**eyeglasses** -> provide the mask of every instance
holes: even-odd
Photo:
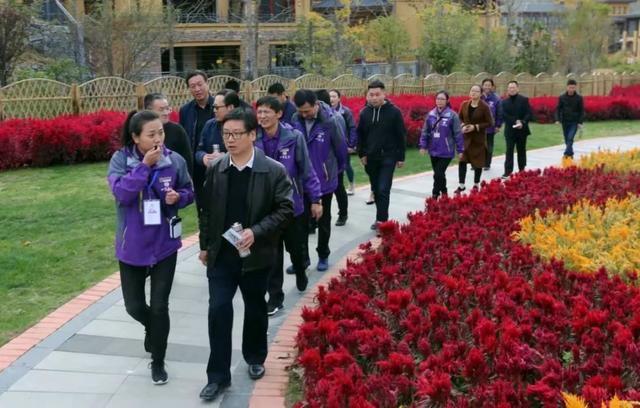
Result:
[[[223,132],[222,135],[225,140],[231,139],[235,140],[239,140],[243,135],[248,133],[248,131],[243,131],[239,132]]]
[[[213,109],[214,111],[225,107],[225,105],[213,105]]]

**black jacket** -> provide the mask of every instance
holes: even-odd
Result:
[[[292,186],[285,169],[281,164],[269,158],[259,149],[255,149],[255,155],[249,185],[246,220],[241,225],[250,227],[254,234],[255,242],[250,249],[251,254],[243,260],[242,272],[246,272],[270,267],[273,262],[280,235],[294,215],[294,206],[292,198]],[[230,165],[230,154],[226,154],[207,168],[203,196],[204,203],[199,218],[200,238],[200,249],[208,251],[208,263],[214,264],[221,245],[226,212],[226,201],[228,189],[228,172]]]
[[[365,156],[375,158],[392,156],[398,161],[405,161],[406,137],[406,129],[400,109],[387,100],[383,105],[377,108],[368,105],[361,111],[358,125],[356,130],[357,134],[358,155],[361,157]]]
[[[176,123],[170,121],[163,125],[165,136],[165,145],[168,149],[177,153],[184,158],[187,164],[187,168],[190,176],[193,177],[193,155],[188,136],[183,127]]]
[[[528,124],[532,118],[532,113],[528,98],[519,94],[514,97],[508,95],[502,102],[503,121],[505,126],[505,136],[511,136],[515,137],[522,136],[527,136],[531,134]],[[521,120],[524,126],[520,129],[513,128],[517,120]]]
[[[559,98],[555,116],[556,121],[563,123],[574,123],[583,124],[585,113],[583,97],[577,93],[571,96],[569,96],[565,91]]]

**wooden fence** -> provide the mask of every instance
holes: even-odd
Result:
[[[521,93],[531,97],[547,95],[558,95],[564,90],[567,78],[574,78],[578,82],[579,90],[583,95],[607,95],[614,85],[626,86],[640,83],[640,73],[625,73],[619,74],[601,73],[591,74],[587,73],[566,75],[541,73],[535,76],[525,73],[513,74],[505,71],[495,75],[482,72],[475,75],[459,72],[446,75],[430,74],[423,78],[417,78],[405,73],[394,77],[378,74],[365,80],[350,74],[344,74],[332,79],[309,73],[293,80],[273,75],[264,76],[252,81],[245,81],[228,76],[215,76],[208,79],[211,92],[222,89],[226,81],[234,79],[241,83],[241,96],[246,100],[252,101],[266,94],[267,88],[275,82],[282,82],[292,95],[296,89],[338,89],[345,96],[361,96],[365,94],[367,83],[375,79],[383,81],[391,94],[430,94],[444,88],[452,95],[465,95],[472,84],[478,84],[486,77],[494,78],[498,94],[505,94],[508,81],[515,79],[519,82]],[[192,98],[183,78],[167,75],[144,83],[136,83],[117,77],[98,78],[82,84],[68,84],[46,79],[28,79],[10,84],[0,89],[0,119],[33,117],[38,118],[49,118],[64,114],[77,114],[105,110],[124,111],[141,108],[144,95],[149,92],[162,92],[167,95],[172,106],[178,107]]]

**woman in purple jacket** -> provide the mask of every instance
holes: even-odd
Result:
[[[434,183],[432,195],[436,199],[442,194],[447,194],[447,188],[445,171],[457,152],[460,158],[464,149],[462,132],[459,118],[455,111],[451,109],[449,101],[449,94],[445,91],[439,91],[436,95],[436,107],[428,113],[421,134],[419,145],[421,155],[425,155],[428,151],[431,161],[434,174]]]
[[[193,202],[193,189],[185,160],[163,146],[164,138],[163,125],[156,113],[150,111],[130,112],[123,129],[121,149],[114,153],[109,165],[108,181],[116,202],[117,220],[115,243],[115,253],[119,261],[122,290],[127,313],[144,326],[146,331],[144,343],[145,350],[152,354],[151,371],[153,384],[165,384],[168,379],[164,366],[164,361],[170,325],[169,319],[168,300],[176,267],[177,251],[181,247],[179,210]],[[151,281],[150,305],[145,302],[145,282],[148,275]]]

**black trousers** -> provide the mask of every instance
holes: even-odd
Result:
[[[321,201],[323,209],[323,216],[317,221],[318,233],[318,245],[316,249],[319,258],[326,258],[330,255],[329,242],[331,231],[331,208],[333,193],[329,193],[321,196]],[[309,222],[311,219],[311,203],[305,194],[305,215],[306,219],[304,233],[304,239],[306,250],[304,251],[305,255],[305,259],[309,259],[308,248]]]
[[[461,184],[465,184],[467,169],[468,162],[464,162],[460,161],[458,167],[459,183]],[[474,171],[474,183],[476,184],[480,182],[482,172],[482,168],[474,168],[471,166],[472,167]]]
[[[527,137],[508,135],[505,133],[506,146],[505,169],[505,175],[509,175],[513,172],[514,162],[513,158],[514,150],[514,146],[517,151],[517,155],[518,167],[520,171],[525,170],[526,166],[526,145]]]
[[[490,167],[491,165],[494,147],[495,134],[493,133],[488,133],[486,134],[487,138],[487,147],[486,156],[485,167]]]
[[[394,171],[396,166],[396,158],[388,156],[387,157],[375,158],[368,157],[365,170],[369,176],[375,200],[376,208],[376,221],[383,222],[389,219],[388,211],[390,200],[390,192],[392,184]]]
[[[241,274],[241,260],[239,259],[234,265],[218,263],[207,268],[207,274],[209,285],[209,299],[208,322],[210,353],[207,368],[208,383],[227,383],[232,379],[230,370],[232,353],[233,298],[239,286],[245,306],[244,315],[242,341],[242,353],[245,360],[248,364],[263,364],[267,355],[267,332],[268,326],[267,305],[265,298],[269,268]]]
[[[205,200],[203,196],[204,185],[205,179],[205,175],[204,171],[194,171],[193,184],[195,201],[198,214],[200,213],[201,209],[205,204]]]
[[[278,245],[276,259],[269,273],[268,286],[269,299],[268,303],[277,306],[283,303],[284,299],[283,285],[284,275],[283,271],[284,259],[284,247],[289,252],[294,271],[296,275],[305,273],[305,267],[306,255],[304,242],[306,238],[304,225],[308,222],[302,213],[300,216],[294,218],[284,232]]]
[[[170,326],[168,302],[176,267],[177,253],[174,253],[153,266],[143,267],[129,265],[123,262],[119,262],[122,291],[126,310],[129,315],[143,325],[148,333],[151,345],[151,353],[154,361],[163,361],[165,357]],[[150,279],[150,305],[146,304],[145,287],[145,282],[148,275]]]
[[[340,172],[338,176],[338,184],[337,188],[335,192],[336,199],[338,206],[339,211],[338,214],[339,217],[348,217],[348,198],[346,190],[344,183],[344,172]]]
[[[430,156],[432,167],[434,174],[434,184],[432,194],[434,198],[438,198],[442,194],[447,194],[446,175],[445,177],[446,170],[453,158],[446,158],[440,157]]]

